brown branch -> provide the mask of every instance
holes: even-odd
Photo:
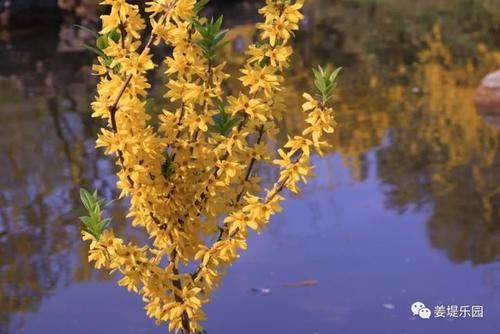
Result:
[[[186,103],[182,102],[181,107],[181,112],[179,116],[179,118],[176,124],[176,127],[179,128],[182,123],[183,118],[185,114],[185,104]],[[177,142],[174,142],[170,147],[173,153],[171,160],[171,163],[173,163],[176,157],[177,153],[176,151],[175,153]],[[175,139],[177,141],[180,139],[182,133],[180,132],[182,131],[178,131]],[[167,198],[170,198],[171,195],[170,191],[167,195]],[[168,175],[164,178],[168,179]]]
[[[133,76],[129,75],[122,85],[118,94],[113,103],[110,107],[110,116],[112,128],[114,133],[117,134],[118,131],[116,119],[116,113],[118,109],[118,104],[121,97],[124,93],[126,89],[132,78],[132,77]],[[123,170],[125,170],[124,163],[124,155],[122,150],[118,149],[117,151],[120,164]],[[130,185],[132,188],[134,185],[134,183],[130,175],[127,174],[127,178]]]
[[[273,193],[269,196],[267,198],[264,202],[264,204],[270,203],[279,193],[283,191],[290,177],[289,176],[280,182],[276,182],[273,188]],[[228,230],[228,226],[226,223],[223,227],[219,227],[219,234],[214,244],[218,242],[222,241],[224,234]],[[304,152],[302,150],[298,150],[296,159],[291,164],[297,164],[303,156]],[[201,264],[191,275],[192,279],[195,280],[198,276],[201,270]],[[230,238],[234,237],[234,236],[238,229],[237,229],[228,237]]]
[[[184,333],[185,334],[191,334],[189,317],[186,311],[185,310],[182,314],[182,325]],[[173,265],[172,273],[177,276],[179,273],[178,269],[175,262],[175,259],[178,253],[174,250],[170,258],[171,258],[171,262]],[[175,279],[172,279],[172,283],[176,289],[182,292],[182,284],[179,278]],[[176,302],[179,303],[184,303],[184,299],[176,293],[174,291],[174,297]]]
[[[245,125],[248,120],[248,114],[245,114],[244,118],[238,126],[237,131],[240,132]],[[247,171],[246,177],[244,178],[246,182],[250,176],[252,170],[255,163],[255,159],[252,159],[251,164],[250,162],[250,167]],[[203,204],[208,200],[206,193],[208,192],[208,185],[200,197]],[[210,177],[216,177],[220,167],[215,167],[214,171]],[[258,144],[262,138],[263,130],[264,126],[263,124],[259,132],[259,135]],[[221,160],[222,162],[227,160],[229,156],[229,151],[227,151]],[[280,6],[279,13],[282,14],[285,8],[284,6]],[[202,208],[197,208],[198,217],[201,213]],[[258,94],[255,91],[252,98],[256,98],[254,97]],[[240,199],[242,195],[238,194],[238,196]],[[270,47],[275,48],[275,45]]]
[[[207,194],[209,190],[209,186],[207,185],[204,190],[200,196],[200,199],[195,201],[194,205],[197,212],[197,216],[199,217],[200,216],[204,206],[208,200],[208,196]],[[238,132],[240,132],[246,123],[248,119],[248,114],[246,114],[245,117],[240,123],[237,129]],[[221,167],[216,166],[213,171],[209,178],[215,178],[216,181],[217,179],[217,173],[219,172],[220,168]],[[229,151],[226,151],[226,152],[222,158],[221,161],[222,162],[226,161],[229,157]],[[189,213],[187,213],[183,218],[184,221],[189,215]]]
[[[119,30],[120,28],[121,38],[121,43],[122,49],[125,49],[125,32],[126,32],[124,24],[120,19]]]
[[[115,132],[117,132],[117,129],[115,117],[116,111],[117,111],[119,102],[125,92],[126,89],[130,83],[132,79],[132,74],[129,74],[126,78],[126,80],[125,80],[120,88],[119,92],[113,103],[110,107],[112,125]],[[154,34],[152,30],[151,32],[147,42],[146,43],[142,52],[141,51],[141,55],[145,53],[150,47],[154,39]]]
[[[288,176],[281,184],[277,185],[277,189],[270,198],[265,201],[265,204],[269,203],[276,195],[284,189],[285,185],[289,178]],[[255,158],[252,158],[245,177],[245,182],[248,181],[255,164]],[[222,240],[224,234],[227,230],[227,225],[222,226],[224,227],[219,227],[219,234],[214,244]],[[202,268],[201,263],[197,268],[191,275],[193,281],[197,278]],[[238,127],[238,133],[246,123],[248,119],[248,114],[245,114],[244,119],[240,123]],[[208,185],[205,191],[201,196],[203,204],[207,203],[208,197],[206,194],[208,191]],[[259,137],[257,143],[261,142],[263,133],[264,125],[262,125],[259,131]],[[244,189],[238,194],[236,202],[237,203],[241,200],[244,190]],[[216,167],[211,177],[216,177],[218,172],[221,168]],[[295,162],[293,163],[297,163],[303,155],[303,151],[301,150]],[[281,16],[283,12],[285,7],[280,5],[279,11]],[[224,162],[229,156],[229,152],[227,152],[222,159]],[[202,207],[198,211],[198,216],[201,215]],[[230,237],[234,236],[234,235],[238,230],[237,228]],[[187,218],[189,214],[184,217]],[[273,46],[270,47],[274,48]]]
[[[181,125],[185,114],[185,103],[184,100],[181,104],[181,112],[179,116],[179,118],[176,124],[176,125],[178,129]],[[188,29],[188,38],[187,40],[188,44],[192,43],[192,37],[193,35],[196,31],[193,26]],[[172,164],[175,159],[176,155],[175,148],[176,150],[176,142],[174,142],[171,147],[172,151],[174,151],[172,157]],[[179,131],[178,130],[175,140],[177,141],[179,140],[183,132]],[[170,197],[170,193],[166,196]]]
[[[120,90],[114,102],[111,106],[110,109],[112,116],[116,113],[118,104],[126,89],[130,83],[132,78],[132,74],[129,74],[124,82],[120,88]],[[151,31],[148,38],[147,42],[145,44],[141,53],[141,57],[149,49],[154,40],[155,35],[153,31]],[[170,10],[175,6],[177,1],[173,1],[165,10],[165,15],[167,15]],[[116,121],[114,121],[113,130],[117,133],[116,125]],[[124,43],[124,37],[122,34],[122,43]],[[123,22],[120,22],[120,24],[123,28]],[[113,118],[112,121],[113,123]]]
[[[275,184],[275,192],[263,203],[267,204],[280,192],[284,189],[286,182],[288,182],[289,177],[288,177],[279,184]],[[219,227],[219,234],[214,244],[222,240],[224,234],[227,230],[228,225],[224,225],[223,227]],[[245,182],[248,181],[255,164],[255,158],[252,158],[252,161],[251,161],[245,177]],[[193,281],[197,278],[202,268],[201,263],[197,268],[191,275]],[[246,123],[248,119],[248,114],[246,114],[244,119],[240,123],[238,127],[238,133]],[[259,138],[257,142],[258,144],[262,139],[264,125],[262,125],[259,131]],[[204,204],[208,199],[207,195],[205,195],[208,190],[208,186],[203,194],[201,196]],[[297,163],[301,158],[304,153],[301,149],[294,163]],[[216,167],[213,174],[211,176],[216,177],[218,172],[221,168]],[[237,203],[241,200],[244,189],[237,196]],[[280,5],[279,11],[281,16],[283,12],[285,7]],[[224,162],[229,156],[229,152],[227,152],[222,159]],[[234,235],[238,230],[237,228],[230,237],[234,236]],[[198,213],[198,217],[201,213],[201,207]]]
[[[245,184],[249,179],[257,159],[254,157],[252,157],[251,161],[247,170],[246,175],[243,182],[242,183],[242,190],[237,194],[235,205],[237,205],[241,199],[245,189]],[[256,146],[260,144],[262,140],[264,131],[264,124],[260,127],[259,131],[259,135],[256,144]]]
[[[207,75],[208,89],[213,88],[213,76],[212,61],[210,60],[209,59],[208,64]],[[197,128],[194,133],[191,142],[195,143],[198,139],[199,134],[200,130],[201,129]],[[207,101],[212,99],[209,96],[208,99],[204,99],[202,109],[202,113],[206,113],[207,109]],[[190,153],[192,156],[195,147],[191,147],[190,149]]]
[[[283,180],[279,183],[276,183],[274,187],[274,191],[271,196],[270,196],[266,199],[265,204],[267,204],[277,195],[284,189],[290,177],[290,175]],[[297,153],[297,157],[294,162],[291,163],[293,164],[297,164],[300,160],[304,154],[303,150],[300,149]]]
[[[118,105],[120,101],[131,81],[133,76],[130,73],[122,84],[114,101],[109,108],[110,114],[110,119],[113,132],[116,134],[118,133],[118,129],[116,119],[116,114],[118,110]],[[141,53],[141,55],[148,51],[151,45],[154,40],[154,33],[155,32],[151,31],[148,39]],[[124,155],[122,150],[118,149],[118,156],[121,167],[126,172],[125,166]],[[151,211],[150,213],[151,217],[155,223],[160,229],[164,229],[165,225],[161,223],[160,219],[155,216]],[[121,37],[122,43],[122,47],[125,48],[124,41],[125,36],[124,35],[124,23],[120,21]],[[134,182],[129,174],[127,172],[127,179],[129,183],[130,187],[134,188]],[[166,10],[165,15],[175,6],[176,2],[175,0]]]
[[[130,83],[132,78],[132,75],[128,75],[125,81],[123,82],[118,94],[113,103],[109,108],[111,116],[112,130],[116,133],[118,132],[116,120],[116,113],[118,109],[118,105],[120,100],[124,93],[127,87]]]
[[[194,204],[198,218],[201,214],[204,206],[208,200],[208,184],[205,189],[200,196],[200,200],[196,200]],[[237,131],[240,132],[245,125],[248,120],[248,114],[245,114],[244,118],[238,126]],[[213,178],[217,179],[217,174],[221,167],[216,166],[213,172],[208,179]],[[255,162],[252,158],[251,167],[247,171],[247,175],[245,178],[246,182],[250,176],[251,169],[253,169]],[[226,161],[229,157],[229,151],[226,151],[220,162]],[[209,81],[211,81],[211,65],[209,62],[209,77]],[[189,213],[186,213],[182,219],[183,221],[189,217]],[[197,139],[199,131],[196,131],[194,136],[196,140]],[[284,9],[283,5],[280,9],[280,16]],[[255,91],[252,98],[256,98],[254,97],[258,94]],[[242,195],[238,194],[238,196],[240,199]],[[261,135],[259,135],[259,140],[261,139]],[[272,46],[270,47],[274,48],[277,46]],[[193,151],[191,148],[191,155]]]

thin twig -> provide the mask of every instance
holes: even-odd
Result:
[[[182,314],[182,324],[184,332],[184,334],[189,334],[191,333],[190,328],[190,322],[189,317],[186,311],[185,310]],[[170,257],[170,260],[173,265],[173,267],[172,271],[173,275],[178,276],[179,272],[175,262],[176,261],[177,251],[176,253],[175,249]],[[182,284],[179,278],[175,278],[177,279],[172,279],[172,283],[176,289],[180,292],[182,292]],[[184,301],[182,297],[176,293],[174,291],[174,297],[176,302],[179,303],[183,303]]]
[[[267,204],[273,200],[275,196],[279,194],[284,188],[290,177],[291,176],[288,176],[278,184],[279,183],[275,184],[274,191],[271,195],[266,198],[265,204]],[[293,163],[291,164],[297,164],[300,160],[302,157],[304,153],[304,151],[300,149],[298,152],[297,157]]]
[[[127,88],[131,82],[133,75],[130,73],[122,84],[114,101],[110,107],[109,106],[111,124],[113,132],[116,134],[118,133],[118,128],[116,119],[116,115],[118,108],[119,103]],[[141,53],[141,55],[148,51],[151,45],[154,40],[154,31],[151,31],[148,39]],[[124,154],[122,150],[118,149],[118,156],[120,164],[123,170],[126,171],[125,166]],[[160,219],[155,216],[151,211],[150,215],[156,225],[163,229],[164,224],[161,223]],[[134,188],[134,182],[129,174],[127,174],[127,179],[129,183],[130,187]],[[166,14],[175,6],[176,2],[175,0],[166,10]],[[125,48],[124,41],[125,36],[122,31],[122,47]],[[120,22],[120,26],[124,31],[123,23],[124,22]]]
[[[200,199],[195,201],[194,204],[193,204],[197,212],[197,216],[200,216],[204,206],[208,200],[208,196],[207,194],[209,190],[209,186],[207,185],[204,190],[200,196]],[[213,171],[211,175],[209,176],[209,180],[213,178],[213,179],[217,180],[218,175],[217,175],[221,167],[217,166],[216,166]],[[240,123],[237,129],[237,132],[240,132],[246,123],[248,119],[248,114],[246,114],[245,117]],[[222,162],[226,161],[229,157],[230,154],[228,150],[220,160]],[[187,219],[190,213],[186,213],[183,219]]]
[[[116,113],[118,109],[118,105],[120,100],[124,93],[127,87],[130,83],[132,78],[131,74],[127,76],[127,77],[120,88],[119,92],[113,103],[110,107],[111,118],[112,128],[115,133],[117,133],[118,132],[116,120]]]
[[[289,176],[280,182],[276,182],[273,188],[273,190],[270,196],[268,196],[264,202],[264,204],[269,204],[279,193],[283,191],[290,177]],[[222,241],[225,232],[227,232],[229,225],[225,224],[223,227],[219,227],[219,234],[214,244],[218,242]],[[297,164],[303,156],[304,152],[302,150],[298,150],[296,159],[291,164]],[[198,276],[202,269],[201,265],[190,275],[194,281]],[[230,238],[234,237],[238,230],[237,228],[229,237]]]
[[[245,189],[245,183],[248,182],[257,159],[254,157],[252,157],[251,161],[247,170],[246,175],[242,183],[242,190],[237,194],[235,205],[238,204],[241,199]],[[259,135],[256,144],[256,146],[260,144],[262,140],[264,131],[264,124],[260,127],[259,131]]]

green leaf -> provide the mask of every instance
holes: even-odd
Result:
[[[92,219],[88,216],[82,216],[78,218],[82,221],[83,224],[87,226],[91,226],[92,224]]]
[[[319,82],[320,81],[322,80],[322,76],[319,70],[317,70],[313,68],[313,70],[312,68],[314,74],[315,80]]]
[[[103,205],[104,199],[99,198],[96,190],[92,193],[82,188],[80,191],[80,197],[83,204],[86,209],[88,215],[79,217],[84,226],[84,230],[90,233],[98,240],[103,231],[109,226],[110,222],[110,218],[102,218],[101,206]]]
[[[171,152],[166,151],[165,154],[165,161],[162,166],[162,174],[165,178],[169,178],[174,172],[174,167],[173,163],[174,159],[174,154]]]
[[[228,30],[220,30],[222,25],[223,19],[222,15],[216,20],[212,17],[207,23],[203,24],[193,19],[192,23],[196,30],[200,33],[201,37],[196,43],[201,49],[205,57],[211,62],[215,57],[217,50],[225,44],[221,43],[225,36]]]
[[[226,137],[229,135],[233,127],[239,123],[239,119],[235,117],[236,118],[232,118],[225,110],[227,106],[227,101],[219,101],[217,104],[218,114],[214,115],[212,118],[214,125],[209,127],[211,131],[219,134]]]
[[[74,25],[74,26],[89,33],[94,37],[97,39],[98,37],[99,39],[99,34],[95,31],[92,30],[87,27],[81,25],[75,24]]]
[[[108,207],[112,204],[118,200],[116,199],[112,199],[114,200],[109,201],[103,205],[105,206],[103,207]]]
[[[329,79],[330,79],[330,82],[334,83],[336,80],[338,76],[338,75],[342,69],[342,67],[338,67],[335,71],[332,72]]]
[[[153,109],[155,104],[155,102],[153,98],[147,98],[144,102],[144,106],[146,113],[151,114],[153,113]]]
[[[122,69],[122,65],[119,63],[117,63],[113,69],[114,73],[120,73],[121,69]]]
[[[108,67],[110,66],[113,59],[112,57],[105,57],[103,60],[103,66],[104,64],[107,68]]]
[[[215,31],[219,32],[222,24],[223,19],[223,15],[222,15],[215,21],[214,30]],[[213,18],[212,19],[213,21]]]
[[[99,50],[103,50],[107,48],[109,44],[108,43],[108,39],[106,35],[102,36],[100,36],[96,41],[96,45]]]
[[[324,80],[322,78],[320,79],[315,81],[315,84],[318,89],[321,93],[324,93],[326,88]]]
[[[89,210],[91,207],[91,201],[92,197],[90,193],[86,190],[82,188],[80,190],[80,197],[82,202],[87,210]]]
[[[209,2],[209,0],[200,0],[195,4],[193,9],[196,14],[198,14]]]
[[[317,69],[313,68],[313,73],[315,78],[314,83],[320,94],[322,98],[324,104],[327,100],[331,98],[332,93],[337,86],[336,80],[342,68],[340,67],[334,70],[330,74],[330,71],[324,69],[320,66],[318,66]]]
[[[100,211],[101,213],[100,206],[99,202],[96,201],[94,204],[94,206],[92,212],[96,217],[100,216]]]
[[[89,51],[97,55],[98,56],[105,57],[105,56],[104,52],[97,48],[93,47],[89,45],[84,45],[85,48]]]
[[[222,41],[222,40],[225,36],[229,30],[227,29],[226,29],[222,31],[217,34],[214,39],[213,43],[216,44],[217,44]]]
[[[323,68],[320,66],[318,66],[319,72],[321,77],[323,78],[325,77],[324,73],[325,75]]]
[[[118,43],[119,42],[121,37],[121,33],[115,28],[107,34],[107,38],[111,39],[114,43]]]

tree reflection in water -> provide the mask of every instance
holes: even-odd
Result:
[[[52,293],[57,286],[88,280],[95,276],[88,265],[85,250],[80,250],[80,231],[76,221],[79,186],[97,187],[110,197],[113,192],[114,180],[111,165],[94,150],[94,135],[96,127],[88,116],[88,103],[91,93],[84,79],[85,69],[88,65],[85,54],[71,53],[54,53],[49,49],[28,49],[22,40],[13,44],[15,49],[4,51],[0,57],[13,61],[15,66],[9,67],[4,62],[2,69],[4,77],[0,79],[0,99],[1,103],[0,124],[0,162],[2,166],[0,177],[0,333],[9,329],[12,315],[37,311],[44,298]],[[125,220],[118,207],[113,212],[118,219]]]
[[[414,83],[424,90],[425,96],[411,98],[408,102],[406,112],[398,116],[397,122],[390,132],[390,143],[378,153],[379,178],[390,188],[387,192],[387,201],[390,206],[402,210],[414,204],[417,208],[426,205],[432,206],[432,214],[428,224],[428,233],[432,245],[446,252],[450,259],[457,262],[470,261],[475,264],[491,262],[497,259],[500,253],[500,131],[487,123],[478,115],[473,104],[473,96],[481,74],[491,68],[488,55],[477,65],[457,65],[441,40],[439,27],[435,27],[434,32],[428,39],[429,48],[422,53]]]

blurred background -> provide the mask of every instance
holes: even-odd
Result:
[[[334,147],[324,158],[314,157],[316,177],[298,197],[287,194],[284,210],[261,236],[252,236],[248,249],[231,269],[207,310],[206,328],[209,334],[285,333],[289,334],[360,333],[499,333],[500,316],[500,75],[494,71],[500,70],[500,1],[494,0],[309,0],[304,8],[305,18],[295,41],[295,54],[284,91],[290,109],[282,124],[282,130],[294,134],[302,129],[301,93],[312,88],[311,67],[322,63],[344,67],[335,99],[337,130],[329,139]],[[145,316],[141,299],[116,285],[116,278],[93,270],[86,260],[87,249],[80,240],[79,188],[97,189],[108,198],[116,197],[114,163],[94,147],[96,134],[101,125],[89,117],[96,79],[90,72],[94,57],[83,46],[94,43],[92,36],[74,24],[98,30],[100,9],[95,0],[0,0],[0,333],[167,333],[166,326],[157,327]],[[205,15],[224,14],[231,41],[220,56],[229,60],[228,69],[234,74],[244,61],[244,47],[254,39],[260,1],[212,1]],[[419,300],[433,310],[437,306],[483,306],[483,317],[459,316],[422,320],[412,316],[410,305]],[[129,238],[142,237],[128,228],[125,217],[127,204],[118,202],[110,210],[114,228]],[[151,74],[154,112],[161,111],[165,80],[162,67]],[[170,50],[155,49],[155,59],[160,63]],[[275,171],[260,169],[269,180]]]

